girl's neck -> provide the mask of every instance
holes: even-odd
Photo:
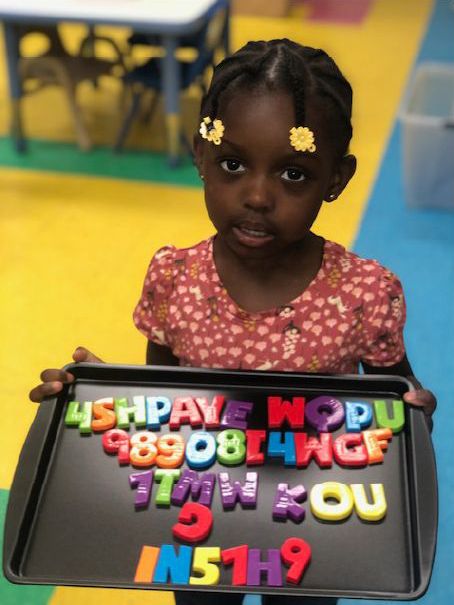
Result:
[[[283,254],[261,259],[239,257],[230,250],[218,236],[214,241],[214,260],[220,279],[231,297],[244,311],[255,312],[264,311],[287,304],[299,296],[313,280],[321,267],[323,257],[324,239],[310,232],[306,238]]]

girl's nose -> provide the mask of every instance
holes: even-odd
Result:
[[[268,211],[274,207],[274,194],[272,185],[266,175],[252,175],[247,181],[244,199],[244,205],[255,210]]]

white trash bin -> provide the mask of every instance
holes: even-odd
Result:
[[[424,63],[417,68],[401,107],[399,115],[402,127],[403,180],[406,201],[409,206],[420,208],[437,208],[454,210],[454,64]]]

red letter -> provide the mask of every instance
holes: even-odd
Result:
[[[211,530],[213,522],[213,518],[211,510],[207,507],[196,503],[190,502],[184,504],[178,517],[179,523],[175,524],[172,529],[174,536],[183,541],[192,542],[198,542],[206,538],[209,534]]]
[[[239,546],[223,550],[221,553],[222,560],[224,565],[233,564],[232,579],[232,585],[236,586],[239,585],[245,585],[247,582],[248,546],[246,545]]]
[[[129,434],[125,431],[121,429],[112,429],[103,434],[102,439],[102,444],[105,452],[111,454],[118,453],[118,458],[119,464],[129,464],[130,460],[129,451],[130,453],[130,445]]]
[[[268,428],[280,428],[284,420],[287,420],[292,429],[304,428],[304,411],[305,399],[302,397],[292,397],[292,404],[288,401],[283,401],[281,397],[273,396],[268,396]]]
[[[202,426],[203,424],[199,409],[196,403],[192,397],[179,397],[174,400],[170,418],[169,425],[172,430],[179,429],[182,423],[190,423],[193,428]]]
[[[262,465],[264,462],[264,456],[263,452],[260,452],[261,444],[265,441],[266,437],[266,430],[247,430],[246,433],[247,442],[246,457],[246,461],[247,465]]]
[[[311,558],[311,549],[308,543],[301,539],[293,537],[294,538],[288,538],[281,547],[281,555],[285,564],[291,564],[286,577],[287,581],[293,584],[298,584]]]
[[[331,433],[320,433],[320,441],[315,437],[311,437],[308,439],[307,433],[294,433],[294,437],[296,450],[296,464],[298,468],[302,466],[305,467],[307,466],[312,457],[314,457],[321,468],[328,468],[332,466],[332,437]]]
[[[340,465],[351,466],[355,467],[367,465],[368,461],[368,454],[365,446],[364,446],[361,434],[357,433],[346,433],[336,438],[333,444],[333,451],[336,462]]]
[[[217,395],[213,397],[213,398],[211,403],[208,403],[208,399],[204,397],[200,397],[194,398],[203,416],[205,428],[208,429],[218,428],[220,423],[219,416],[223,406],[225,400],[224,396]]]

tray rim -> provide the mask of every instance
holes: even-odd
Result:
[[[342,392],[338,385],[344,385],[348,381],[367,387],[367,392],[396,392],[388,388],[378,388],[385,383],[391,384],[398,389],[400,397],[408,390],[415,390],[413,385],[406,377],[383,374],[313,374],[289,372],[272,372],[167,366],[85,363],[70,363],[63,368],[75,375],[75,381],[69,384],[55,397],[47,398],[40,403],[35,420],[30,429],[24,444],[11,488],[5,520],[5,537],[3,551],[3,569],[6,579],[17,584],[24,584],[107,587],[111,588],[163,590],[194,590],[188,586],[141,584],[122,582],[113,583],[102,581],[82,581],[53,578],[31,579],[15,571],[12,560],[17,554],[17,539],[12,545],[11,526],[14,521],[19,533],[24,527],[24,510],[19,523],[13,502],[18,500],[17,485],[21,478],[21,462],[31,441],[32,431],[46,416],[58,424],[60,420],[57,409],[66,403],[69,388],[78,381],[142,383],[156,381],[156,376],[167,377],[177,374],[187,379],[198,377],[197,386],[203,388],[214,386],[253,388],[257,385],[244,384],[240,382],[256,377],[261,383],[259,388],[265,388],[275,380],[291,381],[293,386],[285,384],[276,387],[316,389],[315,382],[320,381],[331,383],[329,387]],[[425,413],[410,406],[406,411],[407,420],[412,438],[407,440],[411,451],[412,460],[410,481],[418,485],[422,474],[414,470],[417,457],[416,434],[425,441],[426,455],[424,460],[433,485],[430,502],[425,502],[415,490],[416,523],[412,527],[412,540],[419,549],[415,556],[418,560],[419,584],[415,577],[415,589],[409,593],[382,591],[319,589],[302,589],[297,596],[336,596],[340,598],[365,598],[399,600],[414,600],[424,595],[428,588],[435,558],[438,518],[438,490],[435,457],[428,426],[420,420]],[[278,594],[296,595],[292,587],[267,590],[268,586],[228,586],[229,591],[241,593]],[[43,459],[45,443],[41,447],[38,463],[33,466],[35,480]],[[109,372],[122,374],[133,373],[134,379],[109,378]],[[227,588],[199,587],[204,592],[225,592]],[[25,507],[30,506],[30,494],[36,486],[29,486]],[[429,529],[424,524],[428,513],[432,514],[432,523]],[[230,379],[227,385],[211,381],[219,378]],[[422,546],[421,530],[430,535]],[[46,424],[45,439],[49,439],[50,425]],[[208,384],[200,380],[201,374],[210,379]],[[294,385],[295,378],[309,383]],[[183,381],[179,383],[190,387],[192,383]],[[97,375],[93,378],[86,376],[93,372]],[[169,384],[161,379],[160,384]],[[344,390],[351,393],[352,387]]]

